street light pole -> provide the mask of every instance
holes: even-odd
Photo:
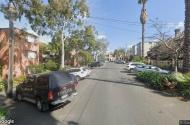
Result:
[[[14,15],[15,9],[14,5],[12,1],[10,1],[9,4],[9,65],[8,80],[8,85],[7,96],[8,98],[12,98],[13,83],[13,79],[14,65],[14,22],[13,24],[14,19]]]

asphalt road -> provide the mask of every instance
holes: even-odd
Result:
[[[126,66],[122,64],[106,63],[102,68],[96,68],[92,69],[92,75],[85,79],[80,81],[77,87],[78,95],[73,98],[70,103],[50,107],[50,110],[42,113],[37,111],[35,105],[25,101],[20,102],[14,101],[9,104],[12,109],[13,113],[12,118],[15,122],[16,125],[179,125],[179,120],[190,120],[190,103],[180,99],[148,88],[141,83],[135,80],[135,76],[125,72],[123,69]]]

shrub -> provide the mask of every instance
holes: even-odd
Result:
[[[1,106],[0,107],[0,120],[3,116],[7,116],[8,115],[7,112],[8,111],[7,108],[5,108]]]
[[[58,64],[55,62],[51,60],[48,60],[45,65],[45,67],[47,70],[54,71],[58,70]]]
[[[168,78],[169,83],[170,82],[175,81],[175,78],[171,75],[162,74],[153,72],[140,72],[138,73],[137,74],[137,79],[143,82],[151,83],[150,84],[152,88],[153,86],[153,89],[160,90],[161,90],[161,91],[165,89],[164,85],[162,85],[163,80],[165,77]]]
[[[29,65],[29,69],[31,73],[32,74],[43,73],[45,69],[44,70],[44,65],[42,64],[38,64],[40,65]]]
[[[144,59],[143,61],[142,57],[134,57],[132,61],[135,62],[147,63],[147,59]]]
[[[0,91],[2,91],[7,88],[8,83],[6,79],[5,79],[1,81],[0,82]]]
[[[183,96],[190,96],[190,73],[184,74],[178,73],[174,75],[176,79],[179,83],[177,87],[178,92]]]
[[[23,83],[23,82],[26,78],[26,76],[25,75],[21,75],[21,76],[15,78],[14,81],[17,85],[18,84]]]
[[[69,65],[63,68],[61,67],[60,66],[59,71],[65,71],[71,68],[71,66]]]

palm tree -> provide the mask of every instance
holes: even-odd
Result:
[[[184,55],[183,70],[184,73],[186,73],[190,72],[190,57],[189,59],[190,55],[190,0],[185,0],[185,33],[184,38],[185,36],[184,41],[184,48],[183,46]]]
[[[144,60],[144,44],[145,30],[145,24],[147,21],[147,13],[145,7],[145,5],[148,0],[138,0],[139,5],[140,4],[143,4],[143,9],[142,7],[140,19],[142,26],[142,57]]]

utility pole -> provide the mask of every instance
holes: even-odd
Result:
[[[8,98],[12,98],[13,85],[13,81],[14,65],[14,22],[13,24],[14,18],[15,8],[13,2],[10,0],[9,5],[9,65],[8,80],[8,85],[7,96]]]

